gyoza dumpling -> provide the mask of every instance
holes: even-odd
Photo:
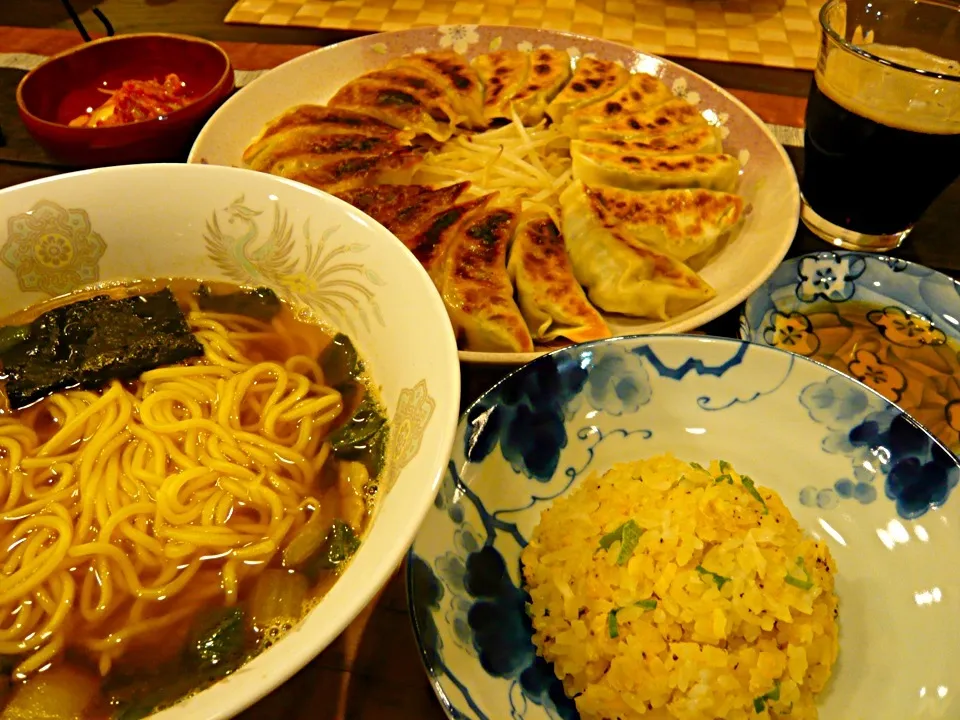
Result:
[[[277,166],[292,158],[309,158],[318,163],[324,164],[349,157],[379,155],[384,155],[402,149],[390,138],[344,133],[331,134],[319,128],[303,127],[290,130],[274,137],[255,154],[251,153],[248,165],[253,170],[270,173]]]
[[[577,280],[585,289],[590,300],[601,310],[639,317],[666,320],[701,304],[715,296],[713,288],[683,263],[617,231],[605,228],[592,221],[589,207],[584,207],[583,194],[572,184],[561,196],[562,222],[566,245]]]
[[[702,188],[729,192],[734,189],[739,178],[740,164],[735,156],[724,154],[685,154],[653,156],[609,153],[585,141],[572,141],[571,150],[573,177],[589,185],[608,185],[629,190],[652,190],[676,188]]]
[[[428,135],[441,142],[450,138],[455,127],[467,119],[454,110],[448,99],[444,90],[426,76],[405,67],[370,72],[347,83],[331,99],[328,104],[332,107],[343,107],[366,113],[394,127]]]
[[[512,100],[513,107],[523,124],[529,126],[536,125],[544,119],[546,109],[549,103],[571,78],[571,60],[567,52],[545,48],[532,51],[529,71],[525,84],[517,91]]]
[[[435,280],[448,311],[460,347],[476,351],[499,352],[529,352],[533,350],[533,341],[514,298],[513,289],[506,267],[507,248],[513,235],[519,213],[519,206],[488,206],[472,212],[460,226],[443,264],[443,269]]]
[[[484,208],[496,197],[495,193],[482,196],[444,209],[430,217],[418,232],[407,234],[402,240],[405,245],[421,263],[439,289],[441,278],[450,249],[461,232],[463,224],[470,214]]]
[[[649,109],[629,115],[621,115],[608,121],[582,124],[578,126],[577,137],[582,140],[599,139],[605,140],[643,138],[674,134],[690,127],[704,127],[709,125],[697,109],[685,100],[675,99]]]
[[[579,127],[584,124],[610,123],[631,117],[639,112],[675,99],[674,95],[664,83],[654,76],[644,73],[631,74],[626,84],[611,95],[599,101],[586,105],[567,113],[563,119],[563,130],[573,137],[577,137]]]
[[[521,216],[509,253],[508,271],[516,289],[519,307],[535,341],[546,344],[563,337],[575,343],[610,337],[610,331],[600,314],[589,302],[583,290],[576,280],[565,246],[564,239],[550,215],[546,211],[530,210]]]
[[[338,108],[331,108],[319,105],[301,105],[290,109],[268,123],[260,134],[244,151],[243,160],[251,169],[266,172],[280,159],[293,155],[309,154],[317,142],[324,152],[349,150],[357,153],[386,152],[409,146],[414,136],[414,132],[399,130],[366,114]],[[346,148],[332,148],[338,143]]]
[[[326,155],[309,152],[281,157],[271,167],[269,173],[307,184],[333,194],[380,183],[409,183],[417,167],[423,159],[422,152],[416,148],[402,148],[385,153],[361,154],[335,154]]]
[[[382,224],[402,241],[406,242],[415,236],[426,226],[431,223],[434,217],[452,206],[469,187],[470,182],[463,182],[439,188],[421,185],[381,185],[354,190],[338,195],[343,199]]]
[[[470,215],[483,209],[497,196],[493,193],[449,207],[430,217],[428,222],[415,234],[407,235],[401,240],[420,262],[434,281],[438,289],[442,289],[443,276],[450,251],[460,236],[465,230],[464,223]]]
[[[736,195],[700,189],[681,189],[645,192],[637,192],[605,186],[586,186],[576,181],[565,193],[564,199],[571,212],[576,212],[584,228],[617,231],[684,262],[695,256],[702,256],[713,248],[719,239],[739,222],[743,209],[743,199]]]
[[[707,154],[722,152],[722,143],[718,132],[712,126],[704,125],[686,128],[675,134],[607,140],[592,139],[587,141],[594,150],[613,154],[634,155]]]
[[[479,76],[484,88],[484,117],[488,122],[499,119],[510,119],[512,103],[516,94],[526,86],[530,67],[530,53],[519,51],[497,51],[478,56],[474,60],[472,66]]]
[[[620,64],[591,57],[581,57],[568,84],[548,105],[546,113],[555,123],[559,122],[570,112],[608,97],[625,85],[630,77],[630,73]]]
[[[483,112],[483,88],[478,75],[463,56],[453,51],[431,51],[433,52],[407,54],[388,63],[387,68],[412,68],[430,77],[437,85],[445,88],[449,101],[459,114],[466,118],[468,124],[475,128],[483,128],[486,124]]]

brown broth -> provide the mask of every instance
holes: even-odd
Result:
[[[960,452],[960,345],[927,319],[895,306],[884,306],[858,302],[847,302],[840,304],[819,304],[803,312],[774,318],[777,346],[813,358],[861,381],[904,409],[935,435],[953,452]]]
[[[219,571],[224,559],[215,555],[206,560],[183,592],[157,605],[158,611],[151,614],[163,614],[163,605],[171,610],[192,595],[211,597],[201,604],[196,614],[162,630],[141,635],[127,645],[127,649],[105,678],[100,679],[98,695],[77,720],[108,720],[119,716],[118,712],[159,697],[165,707],[204,688],[223,674],[216,672],[206,675],[184,665],[184,650],[199,615],[225,606]],[[331,341],[334,334],[317,324],[298,319],[293,309],[284,303],[272,322],[282,343],[266,341],[248,346],[247,351],[253,361],[283,361],[292,355],[301,354],[317,358]],[[41,303],[13,314],[0,321],[0,326],[26,324],[48,310],[97,295],[107,295],[118,298],[170,288],[184,310],[200,281],[177,278],[141,281],[83,291]],[[346,515],[347,498],[338,486],[338,459],[331,454],[310,489],[333,519]],[[68,640],[67,650],[53,661],[52,667],[68,667],[91,678],[99,676],[95,659]],[[335,569],[321,569],[310,573],[309,592],[298,621],[331,588],[344,566],[340,565]],[[48,674],[31,675],[22,685],[9,677],[11,663],[0,655],[0,713],[16,692]],[[345,408],[334,426],[351,417],[356,406],[370,390],[369,378],[361,377],[343,390]],[[378,478],[372,474],[363,499],[365,511],[356,535],[362,537],[372,513]],[[266,639],[261,632],[248,627],[244,635],[244,662],[262,650]],[[249,615],[251,594],[259,576],[252,576],[240,582],[237,605]],[[242,288],[228,283],[204,282],[215,294],[233,292]],[[48,425],[38,426],[40,436],[50,437],[58,428],[52,419]],[[296,575],[297,571],[282,568],[278,552],[268,566]],[[102,636],[114,629],[109,621],[104,624]],[[122,621],[122,613],[114,612],[110,620]],[[234,514],[244,514],[244,508],[239,506]],[[270,644],[277,639],[271,635]]]

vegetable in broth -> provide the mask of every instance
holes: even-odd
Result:
[[[207,284],[201,284],[196,293],[199,309],[220,313],[238,314],[264,321],[268,321],[274,318],[281,310],[281,301],[273,291],[267,288],[245,289],[234,292],[215,294]]]

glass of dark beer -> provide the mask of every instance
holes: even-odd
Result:
[[[866,251],[886,251],[899,246],[928,207],[960,174],[960,4],[955,0],[827,0],[820,13],[822,36],[817,66],[807,106],[801,218],[821,239],[843,248]]]

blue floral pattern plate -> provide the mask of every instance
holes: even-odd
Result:
[[[911,418],[874,391],[829,368],[794,354],[740,341],[688,336],[623,337],[559,350],[520,369],[483,396],[464,414],[442,489],[417,536],[408,558],[408,598],[427,674],[448,716],[476,720],[568,720],[579,717],[549,665],[535,655],[520,577],[520,554],[545,508],[592,473],[607,471],[614,463],[668,452],[701,463],[720,457],[779,493],[804,529],[828,543],[839,567],[836,586],[840,601],[840,658],[821,704],[821,720],[917,720],[960,716],[960,654],[960,575],[946,559],[960,557],[960,500],[954,498],[960,473],[957,459]]]
[[[786,260],[746,302],[741,319],[740,338],[801,354],[829,365],[866,384],[906,410],[954,453],[960,452],[960,283],[934,270],[896,258],[848,252],[824,251]]]

